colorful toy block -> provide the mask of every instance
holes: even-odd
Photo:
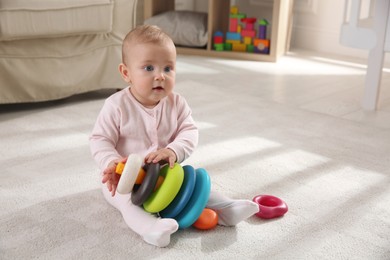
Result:
[[[242,27],[243,26],[239,25],[237,27],[237,33],[241,33],[242,29]]]
[[[269,53],[270,41],[266,39],[254,39],[255,52],[260,53],[264,53],[268,54]]]
[[[238,20],[237,18],[230,18],[229,23],[229,32],[237,32]]]
[[[240,33],[232,32],[227,32],[226,35],[226,40],[241,40],[241,35]]]
[[[259,25],[257,38],[258,37],[260,39],[266,39],[267,29],[267,25],[269,24],[267,20],[265,19],[263,19],[258,22]]]
[[[247,18],[246,14],[240,13],[237,6],[231,6],[230,10],[229,19],[229,31],[225,35],[225,39],[223,33],[219,31],[216,32],[213,37],[213,46],[216,51],[231,51],[255,53],[269,53],[270,46],[270,42],[267,38],[267,31],[268,21],[265,19],[258,20],[256,24],[257,19],[252,17]]]
[[[256,18],[242,18],[241,21],[242,22],[246,25],[245,26],[244,28],[247,30],[254,30],[254,23],[256,22]]]
[[[223,37],[224,35],[225,34],[221,31],[216,31],[214,34],[214,36],[219,36]]]
[[[214,44],[218,44],[223,43],[223,37],[219,36],[214,36],[213,40]]]
[[[254,47],[254,53],[269,54],[269,48],[268,47],[263,49],[264,50],[260,50],[256,47]]]
[[[243,38],[243,43],[249,45],[247,44],[252,44],[252,39],[254,38],[250,37],[247,37],[247,36]]]
[[[234,18],[241,19],[246,18],[246,14],[239,13],[237,14],[230,14],[230,18]]]
[[[246,24],[245,27],[246,30],[254,30],[254,25],[252,24]]]
[[[254,46],[261,50],[265,48],[270,46],[270,41],[266,39],[256,39],[258,38],[254,39]]]
[[[251,44],[247,44],[247,50],[246,51],[250,53],[256,52],[255,51],[255,46]]]
[[[230,10],[230,14],[238,14],[238,7],[236,6],[231,6]]]
[[[227,43],[234,44],[238,44],[242,42],[239,40],[231,40],[227,39],[226,42]]]
[[[247,30],[245,29],[241,31],[241,36],[244,37],[250,37],[254,38],[256,35],[256,31],[252,30]]]
[[[214,44],[214,49],[217,51],[224,51],[225,47],[224,49],[225,44],[223,43],[216,43],[218,44]]]
[[[232,45],[232,49],[233,51],[246,52],[246,44],[242,43],[235,43]]]
[[[232,51],[232,44],[231,43],[225,42],[224,46],[224,50],[228,51]]]

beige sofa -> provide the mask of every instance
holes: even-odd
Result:
[[[104,88],[120,88],[126,86],[119,74],[117,69],[121,59],[121,41],[129,30],[135,26],[137,0],[0,0],[0,104],[24,102],[34,102],[58,99],[81,93]]]

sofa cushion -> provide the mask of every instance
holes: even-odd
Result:
[[[188,11],[170,11],[161,13],[151,17],[145,20],[143,24],[156,25],[161,28],[172,38],[173,42],[177,45],[195,47],[202,47],[206,45],[208,40],[207,31],[208,27],[207,20],[208,22],[208,17],[207,13]]]
[[[113,0],[2,0],[0,6],[0,40],[14,40],[34,38],[42,38],[75,35],[86,34],[107,33],[112,30],[113,8]]]

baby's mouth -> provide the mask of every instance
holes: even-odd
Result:
[[[156,86],[158,87],[153,87],[153,90],[159,90],[160,91],[165,89],[161,86]]]

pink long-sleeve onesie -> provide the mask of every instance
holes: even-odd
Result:
[[[133,97],[128,88],[125,89],[114,94],[107,99],[98,117],[90,137],[90,146],[91,152],[101,172],[108,166],[111,161],[125,157],[132,153],[136,153],[144,157],[150,152],[155,151],[160,148],[170,148],[175,152],[179,163],[188,157],[194,150],[198,142],[198,130],[191,115],[191,111],[184,98],[174,92],[160,101],[155,107],[150,109],[143,106]],[[131,194],[117,194],[113,197],[104,184],[102,188],[104,196],[109,203],[120,211],[127,225],[149,243],[159,246],[165,246],[169,244],[171,234],[179,228],[177,222],[172,219],[160,219],[153,215],[146,212],[142,208],[131,203]]]
[[[136,153],[144,157],[149,153],[160,148],[170,148],[175,152],[179,163],[183,161],[192,153],[198,142],[198,130],[191,115],[191,111],[187,103],[184,98],[177,94],[173,93],[163,99],[153,108],[147,108],[143,106],[133,97],[128,88],[116,93],[107,99],[98,117],[90,138],[90,146],[93,157],[101,170],[105,169],[111,161],[127,156],[132,153]]]

